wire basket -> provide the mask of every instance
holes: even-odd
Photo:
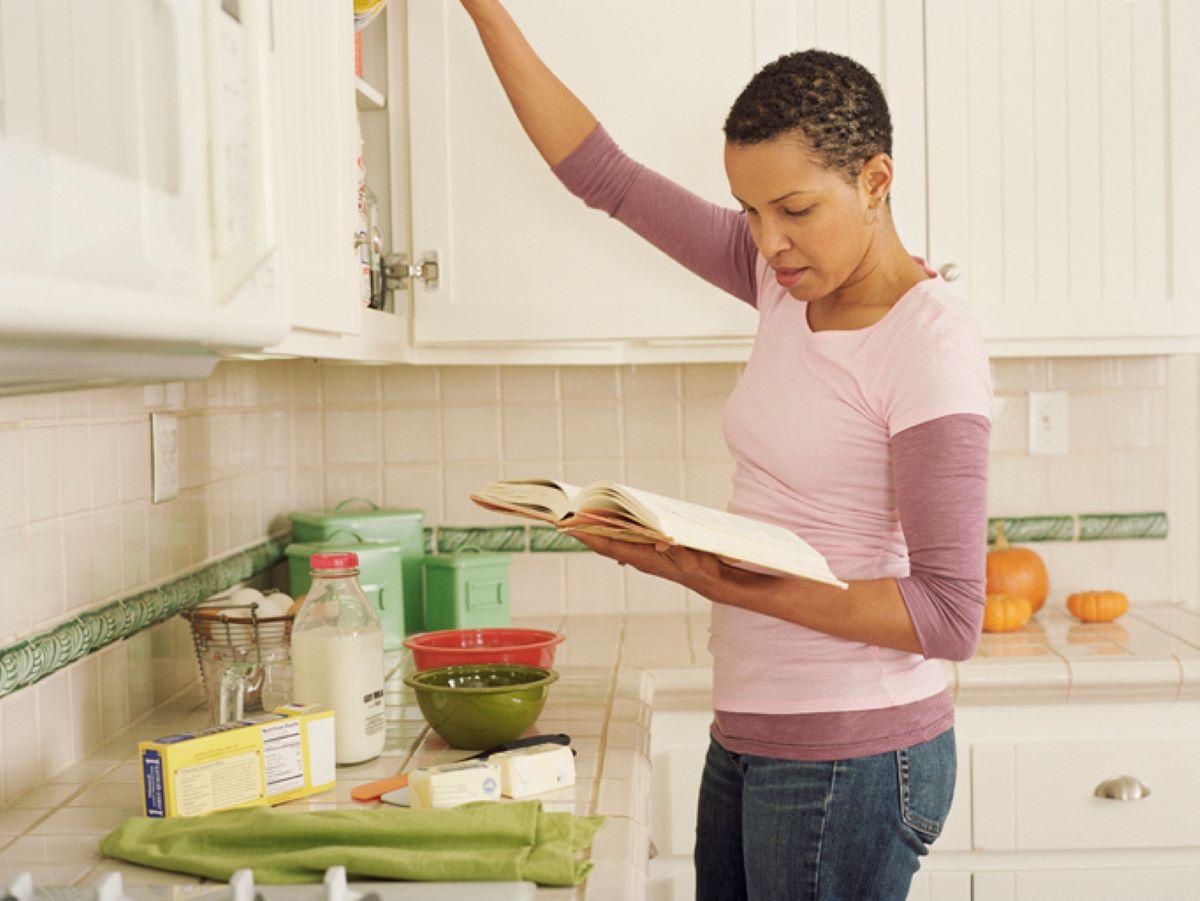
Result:
[[[294,615],[260,617],[257,613],[258,602],[246,604],[201,604],[180,614],[190,623],[194,646],[211,718],[215,725],[220,719],[220,698],[223,674],[232,664],[250,667],[254,676],[249,690],[245,694],[245,713],[263,709],[264,673],[270,669],[290,670],[290,641]]]

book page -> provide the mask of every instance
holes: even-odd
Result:
[[[626,486],[618,486],[621,494],[650,511],[654,518],[661,523],[662,531],[670,533],[669,525],[682,521],[723,533],[736,540],[754,542],[765,542],[796,550],[797,542],[815,556],[820,556],[793,533],[776,525],[681,500]],[[581,502],[586,499],[581,495]]]
[[[473,501],[486,509],[517,514],[550,522],[557,522],[572,511],[575,497],[579,494],[580,488],[574,484],[548,479],[523,479],[519,480],[500,480],[491,483],[470,496]]]
[[[796,575],[841,587],[847,587],[832,572],[821,555],[797,535],[779,526],[623,485],[609,485],[603,490],[588,485],[580,494],[579,505],[583,514],[597,507],[635,511],[637,518],[674,543],[715,554],[723,558],[751,563],[782,574]]]
[[[653,530],[659,530],[659,521],[652,504],[643,502],[643,497],[647,500],[658,500],[660,496],[624,485],[608,482],[595,482],[588,485],[579,491],[575,508],[576,512],[593,511],[610,511],[620,514]]]
[[[560,528],[570,531],[581,531],[636,543],[646,543],[669,542],[668,538],[659,531],[647,528],[626,514],[618,512],[598,512],[593,508],[567,516],[560,524]]]

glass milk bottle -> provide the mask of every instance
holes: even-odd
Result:
[[[358,763],[378,756],[383,751],[386,730],[384,692],[384,642],[380,620],[358,585],[358,556],[353,553],[314,554],[310,561],[312,584],[292,626],[291,647],[294,702],[306,704],[319,704],[333,708],[335,719],[336,764]]]

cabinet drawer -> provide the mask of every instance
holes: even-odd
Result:
[[[970,898],[974,901],[1063,901],[1067,899],[1086,899],[1090,901],[1129,901],[1133,899],[1179,899],[1194,897],[1200,867],[1148,867],[1136,869],[1103,869],[1024,872],[989,872],[972,874],[970,894],[945,897]]]
[[[976,848],[1030,850],[1057,849],[1090,849],[1200,846],[1200,820],[1195,813],[1200,807],[1200,739],[1165,739],[1161,740],[995,743],[979,743],[972,748],[973,826]],[[1109,800],[1093,796],[1098,784],[1120,775],[1135,776],[1151,790],[1149,795],[1137,800]]]

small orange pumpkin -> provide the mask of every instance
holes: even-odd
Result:
[[[1015,547],[1009,544],[1004,532],[1003,523],[997,523],[994,549],[988,553],[986,560],[986,594],[1007,594],[1021,596],[1029,601],[1034,614],[1044,605],[1049,589],[1048,572],[1040,556],[1030,549]]]
[[[1007,632],[1019,629],[1028,623],[1032,615],[1032,607],[1028,599],[1020,596],[1007,594],[987,594],[982,630],[986,632]]]
[[[1112,589],[1102,591],[1084,591],[1070,594],[1067,599],[1067,606],[1071,613],[1083,622],[1102,623],[1111,622],[1128,611],[1128,597],[1123,593]]]

